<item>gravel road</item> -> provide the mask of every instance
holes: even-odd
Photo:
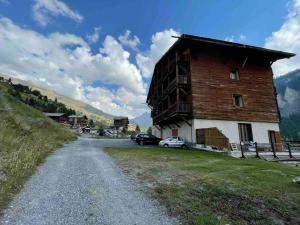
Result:
[[[155,203],[138,190],[138,188],[134,181],[128,179],[115,164],[109,156],[102,151],[103,147],[112,146],[130,146],[134,144],[129,140],[94,139],[86,137],[81,137],[76,141],[68,144],[51,155],[46,161],[31,178],[20,193],[16,197],[4,214],[0,220],[0,224],[19,225],[63,225],[91,225],[95,224],[104,225],[158,225],[162,224],[166,225],[178,223],[176,219],[169,217],[162,213]]]

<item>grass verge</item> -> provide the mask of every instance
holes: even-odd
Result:
[[[300,186],[292,182],[293,178],[300,175],[300,168],[293,166],[253,159],[238,159],[216,153],[197,151],[190,151],[174,149],[150,148],[107,148],[106,152],[111,155],[127,175],[137,178],[145,191],[160,202],[171,216],[179,216],[184,224],[200,225],[219,224],[300,224]]]
[[[22,187],[28,177],[32,175],[39,164],[53,151],[67,142],[76,139],[77,135],[65,129],[45,116],[43,113],[28,106],[22,103],[7,93],[7,87],[0,85],[0,215],[8,203],[13,197]]]

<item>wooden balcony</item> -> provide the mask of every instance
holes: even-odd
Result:
[[[178,116],[189,116],[191,113],[191,105],[187,103],[179,102],[181,103],[175,103],[169,106],[168,109],[167,109],[160,113],[151,113],[154,123],[159,123],[163,121],[165,121],[171,117]]]

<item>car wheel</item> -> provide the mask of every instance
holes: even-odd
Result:
[[[181,147],[184,149],[187,149],[187,147],[184,143]]]
[[[164,144],[163,147],[168,148],[170,146],[168,144]]]

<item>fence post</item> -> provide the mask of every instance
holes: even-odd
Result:
[[[243,147],[240,141],[240,145],[242,157],[240,158],[245,158],[244,153]]]
[[[274,158],[278,158],[276,155],[276,153],[274,143],[271,143],[272,153],[273,151],[273,156]]]
[[[290,143],[287,143],[289,153],[289,157],[292,158],[293,158],[291,150]]]
[[[257,142],[254,143],[256,154],[256,158],[260,158],[259,155],[257,146]]]

